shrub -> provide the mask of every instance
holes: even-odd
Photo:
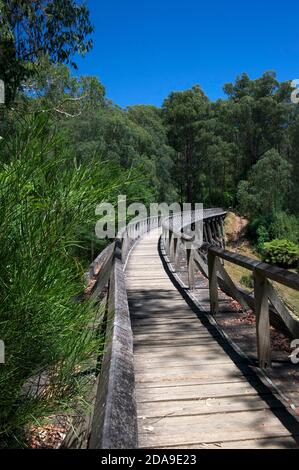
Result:
[[[269,232],[269,226],[271,222],[270,216],[266,217],[259,216],[255,218],[250,221],[247,227],[246,234],[249,239],[256,245],[260,251],[264,243],[270,241],[271,239]]]
[[[86,385],[87,376],[84,371],[89,369],[91,360],[99,349],[99,340],[90,328],[96,314],[88,302],[82,303],[71,300],[84,289],[82,278],[85,268],[79,256],[78,246],[88,249],[88,240],[82,240],[81,233],[90,233],[96,221],[95,208],[104,198],[111,200],[118,191],[120,178],[98,160],[77,166],[62,138],[49,131],[49,126],[45,117],[41,115],[36,119],[31,117],[22,123],[17,136],[7,143],[10,153],[10,160],[2,158],[3,141],[0,145],[0,305],[0,337],[5,343],[5,365],[0,365],[0,439],[2,444],[18,434],[27,425],[51,414],[68,410],[83,402],[82,387]],[[40,377],[43,385],[42,393],[38,385]]]
[[[250,289],[253,289],[254,287],[254,280],[252,274],[248,275],[244,275],[240,280],[240,283],[246,287]]]
[[[284,239],[276,239],[270,242],[264,243],[262,251],[262,257],[263,261],[271,264],[275,264],[281,267],[286,268],[290,268],[295,266],[299,259],[299,246],[288,240]]]
[[[299,243],[299,223],[297,217],[281,211],[274,214],[272,222],[269,228],[269,233],[272,239],[286,239],[294,243]]]

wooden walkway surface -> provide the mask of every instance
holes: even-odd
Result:
[[[126,281],[134,339],[134,353],[138,423],[139,448],[298,448],[297,428],[285,409],[273,395],[260,386],[259,381],[238,366],[238,359],[229,357],[223,346],[223,340],[212,335],[187,304],[170,280],[164,268],[158,252],[160,229],[148,233],[133,249],[126,268]]]

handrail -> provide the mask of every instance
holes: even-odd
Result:
[[[226,213],[220,209],[214,209],[208,212],[204,211],[203,226],[203,245],[199,247],[189,242],[191,237],[183,235],[176,223],[175,231],[171,223],[164,224],[162,239],[165,250],[175,270],[178,266],[181,246],[185,248],[187,257],[189,288],[195,289],[195,268],[199,269],[204,276],[209,279],[210,302],[212,315],[217,315],[219,311],[218,286],[226,293],[239,302],[244,310],[253,309],[256,316],[257,343],[259,364],[262,369],[271,366],[270,324],[286,332],[293,338],[299,338],[299,322],[284,304],[277,293],[270,280],[284,285],[295,290],[299,290],[299,275],[284,269],[228,251],[225,247],[223,220]],[[237,286],[226,271],[224,265],[224,260],[245,268],[253,272],[254,282],[254,295],[252,296]]]
[[[209,248],[209,252],[225,260],[245,268],[253,272],[256,271],[260,274],[274,281],[284,285],[287,287],[299,290],[299,275],[277,266],[268,264],[260,261],[252,259],[243,255],[241,255],[226,250],[222,250],[217,247],[213,246]]]
[[[218,314],[219,310],[218,290],[219,278],[218,273],[225,284],[225,276],[229,276],[220,262],[220,259],[228,261],[243,267],[253,272],[254,284],[254,299],[253,308],[256,318],[256,329],[258,356],[260,367],[265,368],[271,366],[270,313],[270,303],[285,326],[291,332],[292,336],[298,335],[299,327],[299,322],[294,319],[291,314],[278,295],[270,280],[299,291],[299,275],[269,264],[261,262],[215,247],[209,247],[208,252],[208,262],[209,282],[211,309],[212,314]]]
[[[181,212],[172,216],[163,219],[163,229],[171,232],[175,234],[176,236],[183,237],[187,240],[191,240],[191,237],[186,234],[182,234],[183,229],[197,222],[204,220],[217,218],[226,216],[226,212],[219,208],[213,209],[204,209],[202,214],[202,211],[193,211]]]
[[[124,275],[124,268],[131,250],[139,238],[154,228],[163,227],[161,239],[172,263],[177,267],[180,247],[185,246],[187,255],[189,282],[190,289],[194,288],[195,267],[199,268],[204,275],[209,278],[209,284],[212,314],[218,314],[218,285],[227,293],[238,300],[245,309],[249,305],[255,308],[257,319],[257,337],[260,366],[265,367],[271,364],[269,307],[268,298],[283,324],[291,331],[299,331],[299,322],[293,319],[268,280],[272,279],[294,288],[298,288],[299,276],[280,269],[225,250],[223,222],[226,212],[221,209],[204,210],[203,228],[205,244],[201,247],[191,247],[178,224],[174,225],[158,216],[130,222],[124,229],[119,232],[114,242],[102,251],[89,268],[86,278],[92,286],[91,295],[96,303],[102,300],[105,304],[105,319],[101,318],[97,323],[105,327],[105,350],[102,358],[100,371],[90,401],[94,403],[92,416],[88,416],[71,437],[66,439],[66,447],[104,448],[108,449],[119,448],[136,448],[138,443],[133,357],[133,341]],[[221,263],[220,259],[232,262],[252,270],[255,278],[255,290],[253,299],[236,286]],[[178,237],[173,236],[174,227]]]
[[[102,361],[89,440],[87,446],[91,449],[119,449],[136,448],[138,443],[137,422],[137,412],[135,396],[134,364],[133,357],[133,340],[124,274],[124,267],[131,249],[138,239],[149,231],[161,225],[161,216],[156,216],[131,222],[119,232],[113,245],[112,266],[109,279],[109,290],[108,294],[105,351]],[[104,287],[100,280],[101,273],[96,282]]]
[[[137,448],[137,414],[135,394],[133,355],[133,340],[124,274],[124,267],[132,248],[139,238],[152,229],[160,227],[162,220],[161,215],[139,220],[135,220],[131,222],[117,234],[115,241],[106,247],[94,261],[86,274],[86,280],[91,288],[90,297],[96,304],[100,301],[104,302],[105,317],[98,318],[96,323],[100,325],[105,336],[105,350],[101,362],[100,372],[89,399],[93,404],[93,410],[92,414],[79,419],[74,428],[66,437],[63,447],[72,448],[88,448],[92,449]],[[108,286],[108,293],[103,294]]]

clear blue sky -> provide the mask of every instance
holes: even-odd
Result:
[[[279,80],[299,78],[299,2],[287,0],[283,1],[271,0],[210,0],[206,1],[196,0],[88,0],[91,18],[95,28],[93,50],[83,59],[77,59],[80,74],[97,75],[106,88],[107,96],[121,106],[137,104],[150,104],[161,105],[163,100],[171,91],[184,89],[196,84],[200,85],[208,96],[213,100],[223,96],[222,88],[223,84],[234,80],[237,75],[245,71],[254,79],[267,70],[277,70]]]

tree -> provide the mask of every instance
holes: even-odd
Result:
[[[6,84],[6,102],[9,106],[15,96],[16,92],[24,79],[35,72],[40,58],[46,55],[52,63],[68,63],[75,67],[73,56],[77,54],[84,54],[90,50],[92,46],[90,35],[93,29],[89,19],[89,12],[87,6],[74,0],[0,0],[1,19],[0,24],[0,77]]]
[[[200,137],[204,122],[208,115],[209,105],[209,101],[199,86],[195,86],[191,89],[180,92],[174,92],[170,94],[163,104],[163,112],[164,120],[168,130],[168,137],[170,145],[176,150],[176,158],[175,163],[176,167],[175,176],[181,196],[181,202],[195,203],[195,187],[200,167],[201,159],[203,155]]]
[[[39,72],[24,83],[23,88],[23,92],[18,101],[19,106],[22,102],[33,111],[42,112],[50,112],[54,114],[56,118],[73,117],[80,116],[84,110],[90,110],[99,108],[104,105],[105,88],[100,82],[97,77],[87,76],[78,76],[72,77],[70,69],[65,65],[61,64],[53,65],[46,57],[40,59],[40,65]],[[28,108],[24,111],[28,112]]]
[[[172,148],[168,145],[166,129],[163,122],[161,110],[154,106],[138,105],[136,106],[128,107],[128,115],[130,119],[144,129],[150,135],[150,139],[148,151],[149,157],[154,164],[155,168],[155,184],[157,188],[157,197],[159,202],[173,203],[177,199],[177,194],[172,180],[173,168],[173,157],[174,153]]]
[[[287,197],[291,188],[291,165],[276,150],[272,149],[265,154],[252,168],[249,174],[248,181],[241,181],[239,185],[238,196],[241,212],[252,217],[259,216],[270,216],[285,208]]]
[[[226,139],[237,144],[242,157],[239,161],[239,179],[245,179],[250,168],[257,163],[260,158],[269,150],[275,148],[280,152],[284,144],[285,132],[285,125],[288,117],[289,105],[286,100],[288,86],[284,83],[281,84],[277,81],[275,72],[265,72],[262,77],[255,80],[251,80],[246,73],[236,79],[235,83],[226,84],[223,88],[229,99],[226,105],[222,110],[223,114],[221,118],[222,122],[230,123],[226,129]]]

